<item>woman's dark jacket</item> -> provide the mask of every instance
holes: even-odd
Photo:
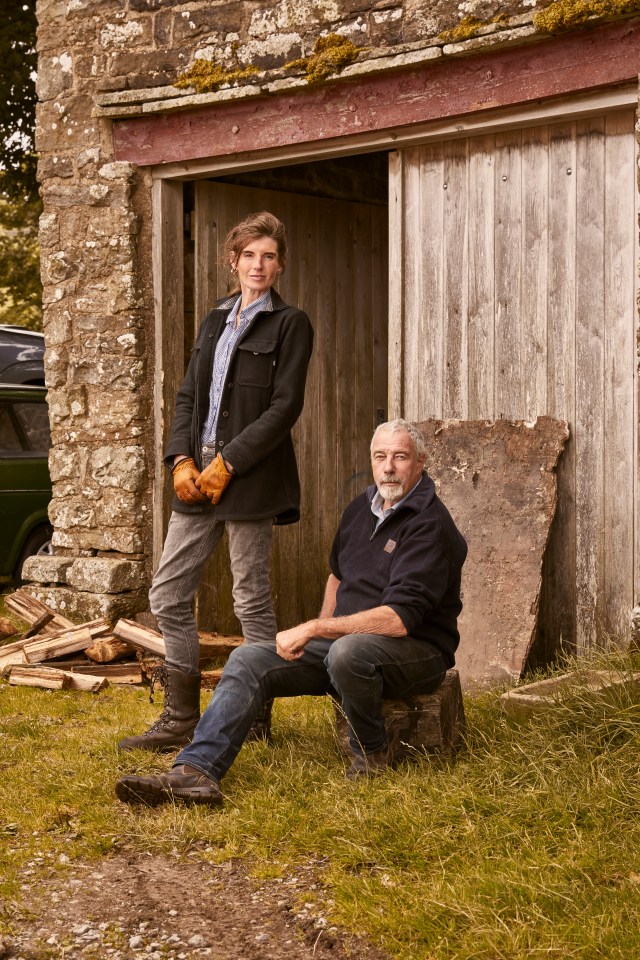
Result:
[[[216,432],[216,448],[234,468],[234,475],[217,506],[208,503],[187,505],[174,496],[173,510],[183,513],[198,513],[214,509],[219,520],[250,520],[273,516],[276,523],[293,523],[300,518],[300,487],[291,431],[303,408],[305,384],[313,341],[313,330],[306,314],[297,307],[288,306],[272,288],[271,293],[273,310],[258,313],[233,348],[221,397]],[[170,468],[177,454],[190,454],[201,470],[201,433],[207,417],[215,347],[230,311],[230,307],[212,309],[203,320],[183,383],[178,391],[171,434],[165,453],[165,462]]]

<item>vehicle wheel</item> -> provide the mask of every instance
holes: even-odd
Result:
[[[22,568],[25,561],[28,557],[38,554],[51,554],[51,539],[53,532],[52,528],[48,523],[33,531],[28,537],[19,556],[14,573],[13,579],[15,586],[20,586],[24,582],[22,576]]]

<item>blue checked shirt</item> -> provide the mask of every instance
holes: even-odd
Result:
[[[225,309],[234,304],[226,321],[225,326],[216,346],[210,390],[209,411],[201,436],[202,445],[211,445],[215,444],[217,422],[222,391],[233,350],[238,340],[260,311],[269,311],[273,310],[270,290],[267,290],[260,298],[252,303],[240,313],[240,322],[235,326],[241,301],[241,296],[231,298],[220,305],[220,309]]]

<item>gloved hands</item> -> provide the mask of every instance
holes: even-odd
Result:
[[[197,489],[195,482],[200,475],[192,458],[188,458],[180,461],[172,470],[174,490],[181,501],[186,503],[201,502],[206,500],[206,496]]]
[[[219,502],[224,492],[232,477],[232,473],[228,470],[220,453],[218,453],[215,458],[202,472],[196,480],[196,485],[199,490],[203,494],[215,505]]]

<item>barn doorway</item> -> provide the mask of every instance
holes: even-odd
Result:
[[[315,330],[314,352],[310,366],[304,411],[294,431],[302,489],[302,520],[296,525],[276,528],[272,572],[277,621],[281,629],[317,615],[328,573],[327,557],[342,508],[369,483],[369,442],[372,430],[387,417],[388,241],[388,153],[378,152],[203,179],[185,184],[185,345],[190,346],[201,319],[226,289],[226,271],[220,266],[222,247],[228,230],[247,213],[268,208],[287,225],[289,249],[288,266],[277,287],[285,300],[307,311]],[[210,561],[197,597],[198,629],[232,633],[240,629],[233,612],[227,549],[223,546]]]

